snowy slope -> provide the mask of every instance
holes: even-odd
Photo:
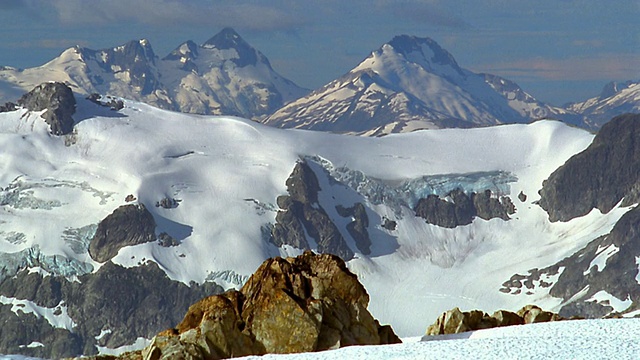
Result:
[[[587,320],[577,321],[532,324],[523,326],[516,326],[476,331],[436,340],[377,346],[357,346],[322,352],[301,354],[252,356],[240,359],[299,360],[332,359],[439,359],[449,359],[453,360],[464,359],[567,359],[637,359],[640,355],[640,346],[637,341],[637,334],[640,329],[640,320]]]
[[[266,124],[281,127],[376,135],[411,131],[419,129],[482,126],[506,123],[526,122],[557,114],[550,106],[540,103],[527,94],[526,98],[516,99],[497,87],[493,79],[482,74],[476,74],[459,66],[453,56],[431,39],[400,35],[374,52],[348,73],[306,96],[285,106],[265,120]]]
[[[599,96],[588,99],[586,101],[569,104],[565,107],[570,111],[580,113],[589,119],[588,124],[591,128],[596,129],[600,128],[603,124],[615,116],[627,113],[640,113],[640,81],[628,81],[623,83],[612,82],[606,85]]]
[[[299,87],[273,70],[267,58],[243,40],[233,29],[227,27],[199,47],[189,40],[162,59],[155,54],[148,40],[131,41],[123,45],[108,49],[94,50],[77,46],[66,50],[58,57],[39,67],[24,69],[0,67],[0,102],[14,101],[23,93],[30,90],[44,81],[56,81],[68,84],[76,93],[84,95],[96,93],[123,97],[140,101],[162,108],[191,113],[225,115],[240,115],[247,118],[259,117],[272,112],[287,102],[306,94],[307,90]]]
[[[556,359],[560,360],[577,359],[611,359],[630,360],[640,358],[640,345],[637,340],[637,335],[640,330],[640,319],[626,319],[620,320],[610,319],[608,320],[588,320],[542,323],[518,326],[514,326],[483,330],[416,341],[416,339],[404,339],[404,343],[393,345],[365,346],[354,346],[320,352],[293,354],[270,354],[259,356],[251,356],[238,358],[248,360],[287,360],[346,359],[413,359],[436,360],[449,359],[454,360],[471,358],[480,360],[487,359]],[[1,360],[36,360],[38,359],[17,355],[0,355]]]
[[[265,237],[265,229],[275,222],[277,197],[287,193],[285,182],[301,156],[311,160],[320,184],[319,203],[338,226],[356,256],[348,264],[371,294],[370,311],[384,323],[390,323],[401,336],[418,335],[443,311],[458,305],[464,310],[478,308],[490,312],[499,308],[515,310],[531,302],[556,311],[562,300],[549,297],[547,288],[538,287],[529,294],[512,295],[498,291],[513,274],[548,266],[572,254],[599,235],[607,234],[627,208],[617,208],[604,216],[597,211],[565,223],[549,223],[547,214],[534,203],[544,178],[591,142],[593,135],[552,120],[485,128],[432,130],[372,138],[273,128],[239,118],[189,115],[161,110],[139,102],[126,101],[123,111],[111,111],[79,98],[75,134],[54,138],[38,114],[22,110],[0,114],[0,165],[0,224],[0,252],[13,258],[36,257],[52,272],[70,277],[95,270],[101,265],[91,259],[85,249],[97,223],[133,195],[151,211],[158,225],[157,233],[166,232],[182,243],[176,247],[161,247],[156,242],[123,248],[113,261],[129,267],[154,260],[171,278],[183,282],[212,280],[227,287],[238,287],[267,257],[298,254],[301,250],[286,246],[278,248]],[[469,225],[449,229],[428,224],[410,209],[417,198],[432,193],[441,194],[458,186],[477,192],[488,188],[512,198],[517,209],[510,221],[476,219]],[[349,206],[363,201],[367,209],[372,246],[370,255],[360,253],[344,227],[347,220],[336,213],[336,205]],[[152,206],[166,197],[178,200],[178,207],[168,209]],[[385,218],[397,221],[396,231],[381,227]],[[524,202],[517,199],[521,192],[529,197]],[[357,184],[357,191],[342,184]]]

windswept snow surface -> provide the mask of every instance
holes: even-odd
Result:
[[[430,359],[445,360],[474,359],[478,360],[511,359],[585,359],[640,359],[640,344],[637,340],[640,332],[640,320],[635,319],[607,320],[591,320],[556,322],[497,328],[453,335],[446,337],[438,337],[433,340],[393,345],[373,346],[356,346],[321,352],[300,354],[252,356],[240,359],[285,360],[348,359],[352,360],[387,359]]]
[[[427,224],[407,207],[379,203],[331,181],[318,170],[322,190],[319,199],[336,223],[345,222],[334,210],[336,202],[348,207],[361,200],[368,208],[372,254],[359,254],[347,264],[369,291],[371,312],[383,323],[389,323],[402,336],[418,336],[442,312],[456,306],[490,312],[501,308],[514,310],[532,302],[550,310],[557,309],[561,300],[549,297],[544,289],[527,294],[513,295],[498,291],[513,274],[548,266],[584,247],[590,240],[607,233],[627,209],[618,208],[605,215],[596,210],[583,217],[564,223],[550,223],[546,213],[535,204],[542,181],[574,154],[587,147],[594,135],[551,120],[486,128],[433,130],[371,138],[272,128],[239,118],[188,115],[161,110],[138,102],[125,101],[125,108],[116,113],[78,98],[75,134],[64,137],[53,137],[38,114],[20,111],[0,114],[0,188],[1,256],[38,256],[42,270],[70,275],[98,269],[100,265],[91,260],[86,249],[97,224],[132,194],[151,211],[158,225],[157,233],[166,232],[180,242],[180,246],[162,247],[154,242],[121,249],[114,262],[130,267],[154,260],[171,278],[182,282],[213,280],[228,287],[239,287],[267,257],[297,254],[298,249],[276,247],[265,238],[265,228],[274,223],[277,210],[276,198],[287,193],[285,183],[299,158],[321,158],[338,167],[355,171],[387,184],[416,184],[416,179],[460,178],[461,174],[508,174],[508,182],[497,187],[513,200],[517,210],[510,221],[476,219],[472,224],[451,230]],[[153,206],[164,198],[176,198],[178,206],[170,209]],[[379,225],[384,216],[397,222],[397,230],[388,231]],[[76,261],[61,268],[63,257]],[[52,256],[57,267],[43,265]],[[528,196],[525,202],[518,201],[520,191]],[[350,243],[349,233],[342,233]]]

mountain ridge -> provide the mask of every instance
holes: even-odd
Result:
[[[581,122],[578,116],[564,116],[569,112],[542,103],[525,93],[514,83],[510,82],[523,96],[517,99],[509,99],[509,95],[492,85],[485,74],[476,74],[459,66],[453,56],[432,39],[406,35],[399,35],[373,52],[349,72],[306,96],[286,105],[265,119],[264,123],[276,127],[313,129],[371,135],[384,135],[390,133],[432,128],[482,126],[510,123],[527,122],[538,119],[544,114],[575,123]],[[517,105],[510,100],[518,100]]]

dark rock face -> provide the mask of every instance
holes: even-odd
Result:
[[[324,209],[319,205],[317,196],[320,189],[316,176],[311,168],[304,162],[298,162],[286,183],[289,195],[279,197],[277,201],[279,206],[282,210],[276,215],[276,223],[272,231],[272,241],[278,246],[285,244],[304,249],[310,249],[304,231],[318,243],[318,251],[322,253],[328,253],[336,255],[345,260],[350,260],[354,256],[353,252],[347,245],[339,230],[329,217]]]
[[[356,203],[355,205],[349,208],[345,208],[339,205],[335,208],[342,217],[352,217],[353,221],[347,225],[347,230],[356,242],[356,245],[362,254],[369,255],[371,252],[370,248],[371,246],[371,240],[368,233],[367,228],[369,225],[369,220],[367,215],[365,206],[361,203]]]
[[[0,105],[0,113],[5,112],[9,112],[17,110],[16,104],[12,102],[7,102],[3,105]]]
[[[93,60],[108,73],[113,72],[115,67],[119,72],[128,72],[129,84],[139,89],[140,94],[145,95],[150,94],[154,91],[161,88],[161,84],[158,78],[155,67],[156,57],[149,42],[145,39],[137,41],[130,41],[122,46],[114,48],[99,50],[98,51],[84,48],[78,48],[85,60],[89,59]]]
[[[473,193],[469,196],[460,189],[456,189],[446,195],[451,201],[442,199],[436,195],[430,195],[419,200],[414,209],[416,215],[425,219],[427,223],[448,228],[454,228],[461,225],[467,225],[471,223],[476,216],[486,220],[494,218],[500,218],[504,220],[509,220],[509,215],[515,213],[515,207],[509,198],[504,196],[499,199],[492,197],[491,191],[487,190],[482,193]]]
[[[637,202],[640,198],[640,114],[626,114],[614,118],[600,129],[590,146],[582,152],[573,156],[562,166],[552,173],[548,179],[544,181],[543,187],[540,191],[541,198],[539,204],[549,214],[550,221],[566,221],[585,215],[595,208],[604,213],[608,212],[624,198],[623,205],[629,205]]]
[[[191,306],[184,319],[177,327],[158,334],[150,346],[140,352],[143,358],[158,359],[163,358],[220,359],[254,354],[259,355],[267,353],[292,353],[324,350],[353,345],[386,344],[401,342],[390,327],[380,325],[366,309],[369,298],[364,288],[339,257],[327,254],[317,255],[309,252],[298,257],[285,259],[277,258],[266,260],[239,291],[233,290],[221,295],[206,298]]]
[[[154,263],[132,268],[126,268],[107,262],[96,273],[80,276],[77,283],[58,276],[45,276],[25,271],[0,283],[0,294],[7,297],[30,300],[39,306],[56,309],[66,306],[69,317],[77,324],[72,331],[51,326],[46,319],[29,314],[13,313],[10,306],[0,305],[0,353],[17,354],[50,358],[59,358],[72,356],[97,354],[96,345],[114,348],[130,344],[138,337],[151,338],[158,332],[171,326],[179,321],[190,304],[206,296],[222,293],[223,289],[213,283],[187,286],[182,283],[170,280],[162,270]],[[29,348],[22,346],[33,342],[42,342],[44,347]],[[96,339],[102,333],[102,338]]]
[[[613,309],[608,302],[587,301],[600,291],[604,291],[622,301],[631,300],[633,304],[640,304],[640,286],[635,279],[638,269],[636,259],[640,255],[640,209],[636,207],[625,214],[614,227],[611,233],[593,240],[584,248],[574,254],[547,268],[530,270],[528,275],[516,274],[508,281],[503,284],[503,292],[515,294],[512,290],[523,286],[528,289],[532,289],[536,286],[551,287],[550,294],[566,301],[573,298],[573,302],[562,307],[559,312],[563,316],[567,317],[577,315],[594,318],[612,315]],[[545,282],[540,280],[557,274],[562,272],[555,283]],[[579,299],[573,297],[581,292]],[[601,261],[593,261],[599,256]],[[628,310],[632,310],[635,306],[631,306]]]
[[[467,312],[463,312],[457,307],[451,310],[444,312],[436,321],[436,322],[428,327],[424,339],[426,339],[430,336],[438,335],[453,334],[497,327],[528,324],[534,323],[565,320],[565,319],[557,314],[543,310],[539,307],[534,305],[527,305],[521,309],[516,313],[504,310],[498,310],[491,316],[479,310],[474,310]]]
[[[153,241],[156,239],[155,232],[156,224],[154,219],[144,205],[140,204],[129,204],[121,206],[99,223],[96,233],[90,243],[88,251],[92,259],[99,262],[104,262],[109,260],[115,256],[122,247],[135,245]]]
[[[47,109],[42,115],[45,121],[50,127],[51,133],[55,135],[64,135],[72,132],[74,123],[72,116],[75,112],[76,102],[72,90],[66,85],[59,82],[52,82],[50,83],[44,83],[36,87],[28,93],[24,95],[18,100],[18,104],[26,108],[31,111],[41,111]]]

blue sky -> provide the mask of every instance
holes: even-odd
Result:
[[[371,52],[396,35],[407,34],[432,38],[451,53],[461,66],[477,72],[488,72],[511,79],[539,99],[559,105],[565,102],[582,100],[598,94],[605,83],[611,81],[640,80],[640,0],[467,0],[334,0],[312,1],[277,0],[269,1],[225,0],[0,0],[0,64],[22,68],[40,65],[60,54],[63,50],[76,44],[94,49],[113,47],[134,39],[148,38],[158,56],[163,57],[185,40],[202,43],[226,26],[232,26],[251,44],[268,57],[277,71],[302,86],[316,88],[347,72]]]

